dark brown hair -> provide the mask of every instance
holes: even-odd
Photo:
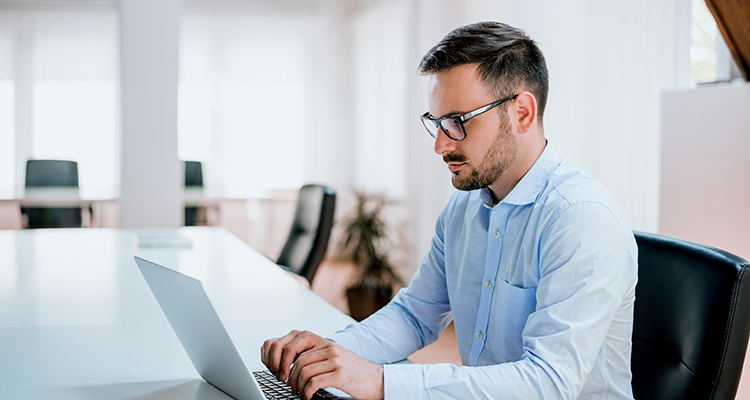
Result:
[[[446,71],[467,64],[477,64],[480,77],[490,92],[498,99],[526,90],[536,96],[538,120],[541,125],[547,98],[549,82],[548,72],[543,54],[534,41],[521,30],[499,22],[480,22],[455,29],[447,35],[422,58],[418,70],[423,76]]]

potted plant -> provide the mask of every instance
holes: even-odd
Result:
[[[357,191],[357,205],[354,214],[345,220],[345,226],[343,235],[339,243],[339,252],[342,258],[353,263],[357,269],[354,280],[346,291],[351,316],[357,321],[361,321],[388,303],[393,295],[393,287],[401,282],[395,271],[386,249],[388,245],[387,225],[383,217],[383,211],[388,202],[383,196],[376,196]]]

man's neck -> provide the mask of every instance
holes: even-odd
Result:
[[[516,155],[516,159],[511,167],[506,171],[502,175],[498,180],[489,185],[489,187],[493,202],[493,206],[500,202],[509,194],[536,162],[543,152],[547,144],[546,140],[542,135],[541,140],[537,141],[525,151],[519,151]]]

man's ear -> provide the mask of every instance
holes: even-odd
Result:
[[[515,116],[517,120],[517,127],[518,133],[527,133],[530,129],[536,119],[537,113],[537,101],[533,94],[525,91],[520,93],[512,104],[512,106],[515,111]]]

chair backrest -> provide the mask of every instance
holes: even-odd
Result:
[[[198,161],[184,161],[185,177],[185,187],[203,187],[202,163]]]
[[[632,364],[634,398],[639,400],[734,399],[738,387],[750,331],[750,288],[748,272],[750,266],[746,260],[714,248],[664,236],[635,232],[639,255],[639,267],[634,316]]]
[[[67,188],[79,188],[77,162],[65,160],[27,160],[26,166],[25,183],[26,188],[58,187]],[[20,212],[26,218],[25,227],[30,229],[45,228],[65,228],[82,227],[82,209],[78,207],[23,207]]]
[[[319,185],[303,185],[299,192],[293,221],[288,238],[276,263],[284,266],[307,279],[311,283],[320,263],[325,255],[333,224],[336,194],[332,188]]]
[[[64,160],[27,160],[26,166],[25,187],[79,187],[77,162]]]

